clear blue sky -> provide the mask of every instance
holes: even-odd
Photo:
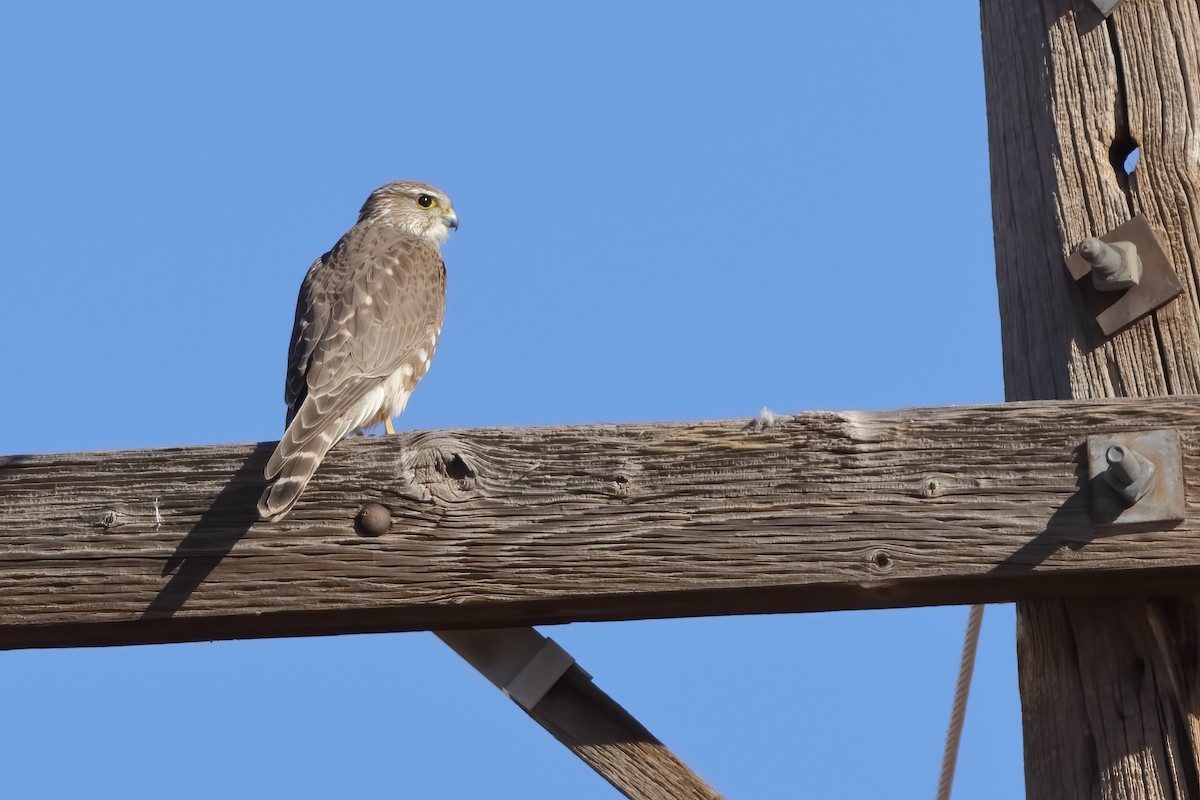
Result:
[[[985,117],[977,9],[969,3],[502,3],[7,3],[0,12],[0,217],[5,251],[0,453],[47,452],[273,440],[281,433],[284,360],[297,288],[306,267],[347,229],[369,190],[394,178],[426,179],[449,192],[463,224],[446,247],[450,300],[441,347],[399,425],[410,428],[728,418],[758,413],[997,402],[1003,398],[992,248]],[[2,797],[210,797],[614,798],[614,792],[427,632],[401,635],[0,653]],[[966,608],[574,625],[547,629],[630,711],[730,798],[931,798],[935,786]],[[989,608],[956,789],[961,798],[1011,798],[1023,792],[1012,607]]]

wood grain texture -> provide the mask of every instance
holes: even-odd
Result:
[[[529,714],[625,796],[634,800],[716,800],[721,796],[694,773],[623,708],[593,684],[587,673],[573,665]]]
[[[452,431],[349,440],[334,449],[292,515],[281,523],[257,522],[255,505],[270,444],[64,455],[16,456],[0,460],[0,647],[60,646],[399,630],[505,627],[570,621],[880,607],[1009,600],[1057,594],[1189,585],[1200,577],[1200,520],[1193,513],[1200,489],[1200,400],[1192,397],[1146,404],[1134,402],[1015,404],[875,413],[812,413],[790,417],[763,431],[743,420],[705,423]],[[1184,443],[1190,519],[1172,527],[1134,532],[1092,528],[1083,448],[1088,433],[1177,428]],[[359,536],[351,523],[361,504],[373,500],[392,508],[392,531],[379,537]]]
[[[1199,142],[1197,138],[1197,34],[1200,30],[1196,4],[1179,0],[1126,0],[1107,21],[1085,0],[1034,0],[1024,3],[984,0],[981,5],[991,158],[993,213],[1003,335],[1006,394],[1012,400],[1191,394],[1200,386],[1200,314],[1197,304]],[[1018,650],[1025,729],[1026,778],[1029,798],[1200,798],[1196,759],[1200,604],[1193,594],[1172,597],[1030,602],[1018,604]],[[1106,341],[1086,316],[1080,291],[1068,276],[1062,260],[1084,237],[1105,233],[1140,210],[1167,246],[1184,289],[1182,297]],[[1120,163],[1135,145],[1142,155],[1133,175],[1126,175]],[[1164,584],[1157,591],[1167,593],[1181,588]]]
[[[439,638],[591,768],[631,800],[714,800],[720,796],[624,709],[592,682],[591,678],[562,648],[531,627],[436,632]]]

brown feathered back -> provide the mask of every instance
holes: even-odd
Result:
[[[401,412],[414,386],[427,371],[441,331],[445,306],[445,271],[438,247],[439,237],[415,233],[385,215],[364,218],[342,237],[335,247],[312,264],[300,288],[289,355],[284,397],[288,407],[286,430],[267,465],[265,475],[270,482],[258,505],[262,518],[279,520],[290,511],[330,448],[351,432],[380,423]],[[458,224],[447,198],[437,191],[446,227]],[[402,184],[418,188],[413,203],[437,190],[417,184]]]

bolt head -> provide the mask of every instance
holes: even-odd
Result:
[[[389,531],[391,526],[391,517],[389,509],[381,504],[372,502],[362,506],[355,519],[355,528],[363,536],[379,536]]]
[[[1116,464],[1121,463],[1125,460],[1126,452],[1122,446],[1118,445],[1111,445],[1106,452],[1106,461],[1110,466]]]
[[[1082,241],[1078,247],[1078,251],[1090,262],[1094,262],[1094,260],[1099,258],[1102,251],[1104,243],[1096,237],[1088,237]]]

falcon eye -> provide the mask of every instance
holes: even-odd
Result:
[[[422,194],[418,196],[417,201],[418,205],[423,208],[429,208],[434,205],[434,199],[430,196],[426,194]]]

